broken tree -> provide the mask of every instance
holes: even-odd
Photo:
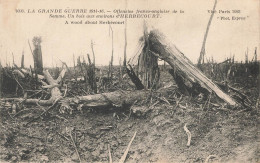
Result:
[[[156,56],[167,62],[175,71],[178,75],[194,84],[198,84],[202,87],[206,89],[210,92],[214,92],[217,96],[231,105],[237,105],[236,101],[228,95],[221,90],[218,86],[204,75],[197,67],[193,65],[191,61],[186,57],[184,55],[176,46],[166,39],[166,37],[161,33],[157,30],[152,30],[149,35],[149,39],[150,51]]]
[[[148,31],[146,23],[144,21],[144,34],[145,44],[141,53],[138,58],[138,69],[137,74],[138,72],[138,77],[141,79],[142,83],[146,89],[152,88],[156,88],[159,82],[160,73],[158,65],[158,57],[151,54],[150,54],[151,52],[149,51],[150,47],[148,39]]]
[[[24,52],[23,50],[21,61],[21,68],[24,68]]]
[[[150,53],[147,54],[152,54],[167,62],[174,70],[180,77],[188,81],[194,85],[198,85],[200,86],[209,92],[213,92],[219,97],[231,105],[237,105],[236,101],[226,94],[214,83],[209,79],[196,67],[192,63],[184,54],[177,49],[176,46],[166,39],[165,36],[158,31],[154,30],[148,34],[144,34],[148,37],[145,39],[140,39],[139,45],[137,51],[141,53],[144,49]],[[60,75],[57,80],[54,80],[48,72],[49,71],[44,71],[44,77],[48,80],[49,85],[42,87],[51,89],[51,97],[49,100],[27,99],[2,99],[5,100],[24,101],[25,104],[30,104],[51,105],[60,100],[67,103],[72,104],[70,103],[82,104],[86,106],[93,107],[121,106],[125,104],[130,105],[134,104],[136,100],[141,100],[145,99],[150,95],[149,91],[144,90],[130,91],[118,91],[107,93],[98,94],[92,95],[69,98],[64,98],[61,93],[58,87],[61,80],[65,73],[65,69]],[[93,65],[95,62],[95,56],[93,58]],[[92,42],[92,46],[93,56],[94,56],[93,46]],[[145,44],[150,46],[144,46]],[[95,77],[92,78],[95,79]]]
[[[17,98],[3,99],[5,102],[5,100],[12,101],[22,102],[26,104],[32,104],[37,105],[35,104],[44,105],[51,105],[56,101],[60,100],[62,97],[62,93],[61,93],[59,88],[59,84],[64,76],[66,71],[66,69],[63,69],[60,74],[58,78],[55,81],[48,71],[43,71],[44,75],[44,77],[47,81],[49,85],[48,86],[45,82],[41,83],[43,84],[42,88],[46,89],[50,89],[51,95],[50,99],[46,100],[36,99],[29,99]]]
[[[29,45],[33,56],[34,64],[34,69],[37,74],[42,74],[43,72],[43,63],[42,58],[41,43],[42,42],[41,37],[34,37],[32,41],[34,46],[34,50],[32,51],[30,44]],[[29,44],[29,41],[28,42]]]
[[[22,101],[26,104],[32,104],[37,105],[35,104],[46,105],[51,105],[55,103],[55,101],[60,100],[63,102],[71,104],[83,104],[84,106],[91,107],[110,107],[114,106],[121,107],[127,105],[131,105],[135,103],[137,101],[145,100],[146,98],[150,96],[150,95],[149,91],[144,90],[128,91],[119,91],[104,93],[91,95],[74,97],[72,98],[62,98],[60,91],[56,86],[52,90],[52,95],[51,99],[47,100],[29,99],[17,98],[13,98],[3,99],[0,101],[11,101],[22,102]]]
[[[205,32],[202,46],[199,59],[198,60],[198,65],[201,65],[199,64],[204,63],[205,49],[206,41],[209,29],[210,26],[214,15],[217,2],[217,0],[215,0],[214,6],[209,20],[206,30],[206,32]]]

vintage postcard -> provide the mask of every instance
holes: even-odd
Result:
[[[202,163],[217,162],[260,162],[258,129],[260,97],[259,52],[259,28],[260,12],[259,0],[90,0],[0,0],[0,143],[0,162],[167,162],[171,163],[192,162]]]

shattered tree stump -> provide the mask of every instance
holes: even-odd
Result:
[[[144,23],[144,36],[145,44],[143,48],[141,53],[138,58],[137,73],[138,76],[142,83],[146,89],[152,88],[156,88],[158,86],[160,75],[160,73],[158,65],[158,57],[151,54],[150,54],[151,52],[149,51],[150,47],[148,39],[148,31],[146,23]]]
[[[66,69],[63,69],[60,74],[58,78],[55,81],[52,77],[48,71],[43,71],[44,76],[47,81],[49,84],[50,85],[45,85],[41,87],[43,88],[47,88],[51,89],[51,98],[47,100],[31,99],[14,98],[13,100],[16,101],[20,101],[18,102],[24,101],[25,104],[31,104],[48,105],[52,105],[57,99],[61,99],[62,98],[62,94],[58,88],[59,84],[64,76],[66,71]]]
[[[32,41],[34,46],[34,49],[32,53],[33,54],[34,64],[34,68],[37,74],[42,74],[43,72],[43,62],[42,58],[41,43],[41,37],[34,37]]]
[[[150,50],[154,55],[167,62],[171,67],[175,69],[178,74],[192,83],[196,83],[200,84],[200,86],[206,89],[210,92],[214,92],[220,98],[229,104],[234,106],[238,103],[232,98],[221,90],[218,86],[205,76],[197,67],[193,65],[191,61],[186,57],[184,55],[176,46],[166,39],[166,37],[161,33],[157,30],[152,30],[149,35],[149,38]]]
[[[106,107],[111,107],[115,106],[120,107],[125,106],[129,106],[133,104],[137,101],[145,100],[149,95],[150,97],[150,92],[146,90],[127,91],[123,91],[121,90],[113,92],[97,94],[84,96],[80,96],[69,98],[63,98],[62,93],[61,94],[59,87],[58,89],[59,84],[64,76],[66,72],[66,69],[63,69],[58,77],[55,81],[48,71],[43,71],[44,77],[47,81],[49,85],[46,83],[41,87],[51,89],[51,98],[48,100],[31,99],[17,98],[4,98],[0,100],[1,101],[7,101],[22,102],[25,104],[39,105],[46,106],[50,106],[60,101],[60,103],[77,104],[83,104],[84,106],[91,107],[99,107],[97,108]]]

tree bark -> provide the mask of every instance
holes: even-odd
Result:
[[[22,54],[21,63],[21,68],[24,68],[24,53]]]
[[[139,78],[146,89],[155,88],[158,86],[160,74],[159,72],[158,61],[158,57],[155,56],[149,53],[152,53],[149,51],[150,47],[148,39],[148,29],[146,24],[144,21],[144,37],[145,45],[138,59],[138,71],[137,73]]]
[[[51,97],[48,101],[52,104],[56,99],[61,98],[62,98],[62,95],[58,87],[55,87],[51,89]],[[48,81],[49,85],[58,85],[58,83],[59,83],[61,79],[59,79],[59,76],[58,78],[59,80],[54,80],[48,71],[43,71],[45,79]],[[60,75],[62,75],[63,74],[64,76],[63,72],[63,70]]]
[[[194,66],[190,60],[186,57],[184,55],[177,47],[165,38],[165,36],[158,31],[156,30],[152,30],[154,31],[151,31],[149,36],[150,46],[150,51],[155,55],[164,60],[179,73],[179,75],[193,83],[198,83],[202,87],[206,89],[210,92],[215,92],[218,97],[219,97],[231,105],[237,105],[236,101],[226,94],[215,84],[202,73],[198,68]]]
[[[28,43],[30,47],[30,49],[32,53],[34,61],[34,67],[36,74],[43,74],[43,62],[42,57],[41,42],[41,37],[34,37],[32,41],[34,46],[34,50],[32,51],[29,41],[28,42]]]
[[[135,91],[118,91],[106,93],[98,94],[68,98],[60,98],[62,96],[58,96],[58,99],[59,97],[62,101],[66,101],[66,103],[74,103],[76,100],[78,104],[84,104],[84,106],[91,107],[103,107],[118,106],[120,107],[126,105],[131,105],[138,101],[144,100],[150,95],[149,91],[143,90],[137,90]],[[23,102],[26,104],[35,104],[39,103],[41,105],[52,105],[54,101],[47,100],[43,100],[39,101],[38,99],[28,99]],[[11,98],[7,99],[1,99],[4,101],[22,101],[25,99],[19,98]]]
[[[36,47],[35,48],[33,52],[34,56],[33,60],[34,58],[34,68],[37,74],[42,74],[43,72],[43,67],[42,54],[41,47],[40,45]]]
[[[126,67],[125,68],[127,73],[131,80],[135,85],[137,89],[137,90],[141,90],[145,88],[141,81],[137,76],[134,71],[131,65],[130,64],[128,65],[129,67],[130,68]]]

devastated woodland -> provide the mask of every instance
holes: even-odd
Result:
[[[247,56],[245,62],[238,63],[232,58],[228,58],[220,63],[216,63],[213,58],[204,61],[205,47],[197,65],[193,64],[167,37],[158,30],[149,31],[144,24],[144,33],[140,38],[133,57],[126,60],[126,50],[122,65],[113,65],[113,39],[111,59],[107,66],[95,66],[95,47],[92,42],[90,46],[93,54],[86,54],[84,58],[74,58],[74,67],[69,67],[61,59],[62,67],[45,68],[43,64],[43,54],[41,50],[41,37],[35,37],[32,41],[28,40],[34,62],[33,67],[25,67],[23,61],[27,58],[22,57],[21,65],[0,65],[1,117],[1,161],[26,161],[33,162],[37,161],[64,162],[185,162],[208,162],[212,161],[227,162],[247,161],[252,162],[260,161],[257,151],[257,123],[259,115],[259,61],[257,61],[257,48],[251,61]],[[113,38],[113,30],[110,26],[111,33]],[[163,66],[158,62],[163,61]]]

